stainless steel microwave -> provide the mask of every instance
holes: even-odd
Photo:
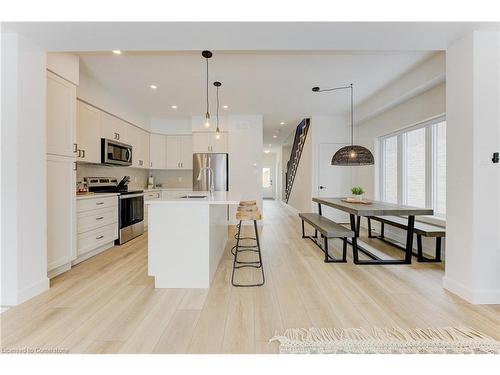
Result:
[[[128,166],[132,165],[132,146],[127,144],[121,143],[113,140],[102,138],[101,141],[101,162],[104,164],[115,165]]]

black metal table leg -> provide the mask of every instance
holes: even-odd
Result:
[[[407,233],[406,249],[405,258],[405,263],[407,264],[411,264],[413,247],[413,236],[414,226],[415,216],[411,215],[408,216]]]
[[[353,259],[354,263],[356,263],[359,261],[358,252],[357,240],[356,235],[356,231],[355,216],[354,214],[350,214],[350,222],[351,230],[353,231],[354,235],[354,237],[352,237]]]
[[[355,231],[356,237],[360,238],[359,237],[360,229],[361,217],[362,216],[357,216],[356,233]]]

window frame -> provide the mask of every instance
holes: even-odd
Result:
[[[426,217],[434,221],[445,222],[446,218],[446,213],[436,213],[437,201],[437,125],[442,122],[446,122],[446,114],[440,115],[398,130],[385,135],[378,138],[378,159],[380,159],[377,178],[378,190],[378,199],[385,202],[385,140],[393,137],[397,137],[397,203],[403,205],[407,204],[407,196],[408,192],[406,188],[407,176],[407,162],[406,157],[407,141],[406,136],[409,132],[420,129],[425,128],[425,206],[434,208],[434,215]]]

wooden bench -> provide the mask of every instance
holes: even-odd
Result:
[[[343,263],[347,262],[347,237],[354,237],[354,232],[327,218],[316,213],[299,213],[302,223],[302,238],[309,238],[324,252],[325,256],[324,262],[329,263]],[[328,238],[341,238],[343,241],[343,254],[342,259],[337,259],[329,255],[328,246]],[[315,236],[306,236],[304,225],[305,221],[315,229]],[[321,236],[324,240],[324,248],[316,240],[318,237],[318,232],[320,232]]]
[[[441,238],[446,236],[445,228],[430,224],[419,222],[414,222],[414,232],[417,236],[417,252],[416,254],[418,262],[441,262]],[[368,236],[371,238],[378,238],[399,248],[404,249],[393,241],[387,240],[384,235],[384,225],[387,224],[407,231],[407,218],[396,216],[371,216],[367,217],[368,221]],[[422,237],[436,237],[435,259],[428,258],[423,255]],[[373,236],[371,228],[371,219],[381,223],[381,232],[379,236]]]

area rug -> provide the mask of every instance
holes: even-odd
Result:
[[[455,327],[403,329],[398,327],[392,328],[373,328],[368,330],[361,328],[340,329],[336,328],[293,328],[285,330],[283,334],[275,336],[269,340],[280,342],[279,350],[281,354],[463,354],[500,354],[500,342],[469,327]]]

